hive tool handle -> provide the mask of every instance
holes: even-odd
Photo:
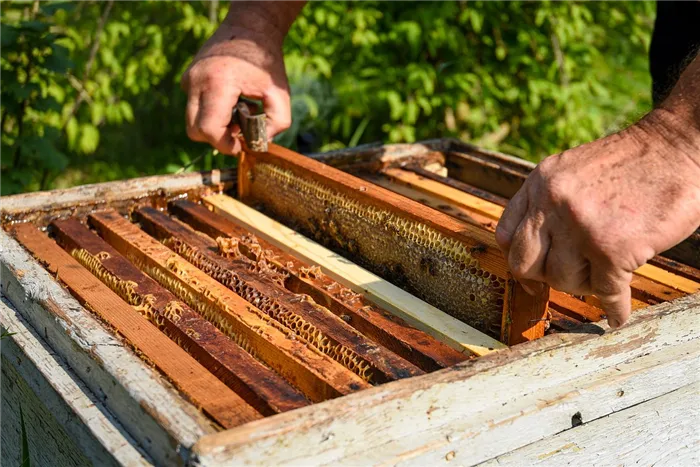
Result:
[[[263,108],[256,102],[241,96],[233,111],[232,123],[236,123],[240,126],[245,144],[248,150],[255,152],[267,152],[268,148],[268,144],[266,124],[266,115],[262,112],[255,114],[251,114],[251,107],[256,109]]]

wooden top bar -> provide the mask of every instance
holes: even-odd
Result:
[[[52,224],[59,243],[72,254],[87,252],[113,280],[133,285],[127,290],[115,290],[123,299],[147,315],[149,307],[153,312],[149,319],[160,327],[203,365],[260,412],[266,416],[309,405],[309,401],[300,393],[269,368],[258,361],[174,295],[138,269],[111,246],[75,219],[58,220]]]
[[[16,238],[71,290],[74,296],[122,335],[149,360],[155,364],[172,382],[216,421],[226,428],[234,427],[261,418],[260,414],[176,344],[168,338],[105,285],[83,267],[70,255],[31,224],[19,224],[13,228]]]
[[[167,282],[171,291],[200,313],[211,311],[207,318],[221,329],[243,338],[258,357],[314,401],[320,401],[357,391],[371,386],[359,377],[299,339],[291,339],[292,331],[274,321],[262,312],[160,243],[114,211],[106,211],[92,214],[89,219],[103,238],[143,270],[160,282]]]

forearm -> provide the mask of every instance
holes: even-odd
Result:
[[[282,42],[292,24],[307,1],[241,1],[233,0],[231,4],[225,22],[232,27],[244,29],[266,35],[270,39],[280,43]]]
[[[668,97],[655,112],[665,115],[665,119],[675,132],[675,138],[688,147],[688,156],[693,159],[700,171],[700,55],[698,55],[686,68]]]

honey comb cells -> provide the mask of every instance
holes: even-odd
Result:
[[[357,262],[407,288],[452,315],[493,336],[500,336],[506,287],[506,279],[484,270],[466,245],[422,223],[397,215],[389,210],[361,202],[312,180],[302,178],[290,171],[271,164],[259,162],[251,168],[249,197],[252,202],[333,248],[348,252]]]
[[[339,344],[332,344],[326,336],[314,326],[273,298],[263,296],[232,271],[223,269],[209,261],[200,253],[196,251],[183,242],[176,239],[170,238],[163,243],[179,254],[208,275],[225,285],[271,317],[293,331],[299,337],[323,353],[329,356],[367,381],[371,379],[370,366],[351,350]]]

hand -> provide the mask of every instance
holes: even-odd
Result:
[[[241,148],[237,135],[241,132],[237,125],[230,125],[233,108],[241,95],[262,101],[267,118],[267,129],[269,138],[288,128],[291,123],[290,96],[282,51],[283,35],[251,30],[224,23],[201,49],[182,78],[182,86],[189,93],[186,116],[187,134],[192,140],[207,142],[220,152],[226,154],[237,154]]]
[[[611,327],[618,327],[628,319],[631,309],[630,282],[634,271],[655,255],[675,245],[691,234],[700,223],[700,131],[691,125],[681,123],[670,112],[658,109],[637,124],[621,132],[547,158],[533,172],[510,202],[497,227],[496,238],[504,253],[514,276],[530,289],[542,285],[534,281],[545,282],[556,289],[578,295],[595,294],[600,300]]]

